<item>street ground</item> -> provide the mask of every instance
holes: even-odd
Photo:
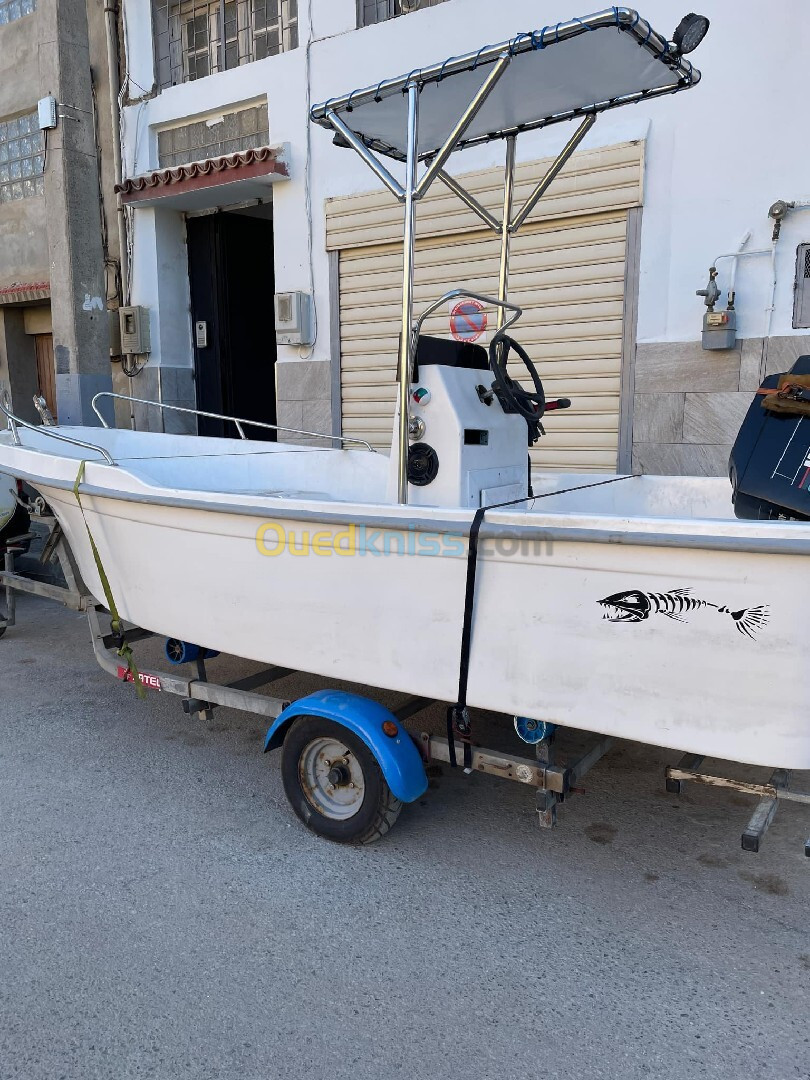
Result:
[[[177,698],[152,694],[144,702],[96,667],[84,618],[45,601],[22,598],[16,626],[0,642],[0,1080],[126,1080],[267,1080],[323,1077],[386,1080],[550,1078],[807,1080],[810,1075],[810,863],[802,852],[810,815],[795,805],[782,806],[758,856],[741,852],[739,836],[754,803],[733,793],[696,789],[676,798],[664,792],[663,768],[679,755],[624,743],[587,776],[586,793],[566,804],[552,833],[537,828],[532,792],[520,785],[447,771],[380,844],[359,849],[334,846],[311,835],[294,817],[283,794],[277,754],[261,754],[263,729],[256,718],[219,709],[209,724],[184,715]],[[292,698],[320,684],[296,675],[277,685]],[[226,678],[246,674],[252,667],[226,658],[211,669]],[[138,643],[135,656],[148,661],[155,646]]]

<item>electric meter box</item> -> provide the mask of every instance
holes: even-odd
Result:
[[[47,96],[39,100],[37,104],[38,120],[38,126],[40,130],[49,130],[57,127],[57,102],[55,97],[51,96]]]
[[[120,327],[120,347],[123,355],[142,355],[150,352],[150,332],[149,309],[139,306],[123,307],[118,308]]]
[[[312,345],[312,299],[309,293],[299,292],[276,293],[274,298],[276,335],[278,344],[295,345]]]

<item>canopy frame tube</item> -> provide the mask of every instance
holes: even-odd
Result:
[[[415,215],[417,192],[419,89],[415,83],[408,87],[408,158],[406,166],[403,283],[398,379],[397,480],[398,501],[402,506],[408,503],[408,435],[410,407],[410,388],[412,368],[411,349],[413,330],[415,241]]]
[[[326,115],[329,122],[336,132],[352,147],[398,201],[404,202],[406,196],[403,188],[390,172],[366,146],[362,141],[344,122],[333,110],[329,110]]]
[[[596,121],[596,113],[591,113],[587,115],[536,186],[524,205],[512,221],[510,207],[509,218],[508,232],[516,234],[540,199],[545,193],[559,174]]]
[[[511,57],[508,52],[504,52],[499,57],[497,62],[441,147],[417,186],[417,197],[421,197],[429,189],[437,175],[459,143],[511,62]]]
[[[401,185],[377,157],[334,111],[327,112],[329,122],[345,143],[355,150],[405,209],[402,301],[398,372],[396,444],[397,470],[397,499],[400,506],[408,503],[408,460],[410,405],[410,388],[418,331],[424,319],[414,322],[415,215],[416,203],[426,195],[436,178],[450,190],[500,238],[497,330],[503,330],[508,306],[510,239],[519,231],[537,204],[570,159],[596,121],[596,113],[588,114],[554,160],[517,215],[512,218],[515,186],[517,132],[507,134],[503,206],[500,220],[482,205],[460,182],[445,171],[444,165],[509,64],[510,55],[504,54],[455,126],[447,141],[431,160],[422,178],[418,179],[419,85],[414,80],[408,87],[408,135],[405,185]]]
[[[498,297],[501,304],[506,302],[508,295],[509,264],[511,235],[510,222],[514,198],[514,191],[516,156],[516,135],[511,135],[507,138],[506,145],[505,174],[503,207],[500,231],[501,237],[501,251],[500,256]],[[505,311],[504,307],[499,307],[498,312],[497,330],[501,331],[504,327]]]
[[[414,322],[415,203],[426,195],[437,178],[500,239],[497,328],[501,331],[514,320],[506,320],[509,289],[510,238],[517,234],[596,122],[597,114],[617,106],[673,93],[697,84],[701,75],[670,41],[660,35],[631,8],[611,7],[587,17],[573,19],[447,60],[330,100],[311,109],[311,121],[334,130],[336,144],[353,148],[404,209],[404,253],[395,442],[397,500],[402,506],[408,503],[408,465],[411,380],[419,330],[426,316]],[[611,25],[633,38],[641,50],[669,69],[673,77],[664,85],[649,85],[585,104],[581,101],[570,109],[559,109],[560,102],[537,118],[512,116],[509,124],[481,132],[471,127],[515,57],[539,50]],[[452,76],[480,68],[490,68],[443,142],[419,149],[419,108],[421,91]],[[504,192],[500,220],[445,169],[451,153],[498,138],[506,139]],[[576,118],[579,125],[516,213],[514,209],[518,134]],[[352,122],[352,112],[396,95],[407,97],[407,137],[387,135],[364,133],[362,119]],[[382,163],[380,157],[405,162],[404,184]],[[426,166],[420,180],[420,161]]]
[[[496,62],[505,51],[512,57],[534,50],[541,50],[601,28],[615,27],[635,38],[641,48],[671,69],[677,78],[677,84],[627,93],[595,104],[596,112],[687,88],[699,82],[700,74],[684,56],[632,8],[613,6],[582,18],[575,18],[546,26],[540,31],[518,34],[514,38],[434,64],[350,93],[331,98],[311,109],[312,121],[326,127],[332,123],[328,113],[340,113],[402,93],[413,83],[421,87],[429,83],[437,83],[451,76]],[[588,111],[574,108],[538,118],[520,129],[531,130],[574,117]],[[406,155],[392,147],[380,147],[383,153],[400,160]],[[494,136],[482,135],[464,145],[475,145]],[[505,131],[493,137],[504,137]]]

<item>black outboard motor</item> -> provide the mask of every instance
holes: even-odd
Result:
[[[731,452],[729,468],[736,517],[742,519],[810,520],[810,416],[772,412],[762,407],[762,396],[756,396],[749,409]],[[810,375],[810,355],[798,358],[790,372],[794,375]],[[763,387],[774,388],[779,384],[780,374],[764,379]]]

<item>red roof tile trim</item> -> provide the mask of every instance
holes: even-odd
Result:
[[[50,298],[50,285],[49,281],[30,283],[14,283],[9,286],[0,288],[0,303],[22,303],[33,300]]]
[[[214,186],[229,182],[274,174],[285,177],[289,176],[288,166],[281,147],[262,147],[206,160],[160,170],[141,176],[128,179],[114,189],[123,196],[121,200],[127,203]]]

